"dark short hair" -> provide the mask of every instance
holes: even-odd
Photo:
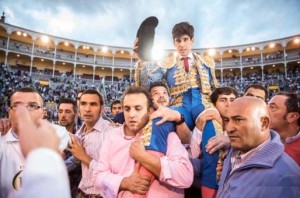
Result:
[[[160,81],[157,81],[150,84],[149,92],[151,93],[152,88],[161,86],[162,87],[166,88],[167,91],[169,96],[170,96],[169,90],[168,86],[164,83]]]
[[[110,109],[111,107],[111,111],[113,106],[113,105],[117,104],[121,104],[121,101],[119,100],[114,100],[111,104]]]
[[[275,95],[282,95],[287,97],[287,101],[286,99],[285,104],[287,111],[286,113],[295,112],[299,113],[300,115],[300,100],[299,96],[295,93],[287,92],[279,92]],[[300,120],[298,117],[298,126],[300,126]]]
[[[10,107],[11,105],[11,100],[14,94],[18,92],[27,93],[36,93],[40,96],[42,103],[43,106],[43,98],[41,94],[35,89],[31,87],[21,87],[23,88],[16,89],[10,96],[10,98],[8,102]]]
[[[73,106],[73,111],[76,112],[77,112],[77,104],[75,100],[68,98],[61,98],[59,101],[58,105],[58,109],[59,109],[61,104],[72,104]]]
[[[258,84],[252,84],[247,87],[246,88],[244,92],[245,93],[251,88],[263,90],[265,93],[265,102],[267,100],[268,96],[268,92],[266,88],[262,85]]]
[[[122,101],[124,105],[124,99],[126,95],[135,94],[144,94],[146,96],[147,100],[147,109],[149,109],[149,108],[154,106],[151,95],[147,89],[141,86],[131,86],[127,88],[124,92],[123,96],[122,97]]]
[[[239,96],[237,91],[235,91],[237,90],[231,87],[220,87],[218,88],[217,88],[214,90],[210,96],[210,98],[213,104],[216,105],[216,103],[218,99],[219,95],[227,95],[234,94],[237,99]]]
[[[82,96],[87,94],[96,95],[99,97],[99,101],[101,106],[104,104],[102,95],[99,93],[99,91],[91,89],[88,89],[84,91],[80,97],[79,99],[80,101]]]
[[[188,35],[191,39],[194,37],[194,27],[187,22],[182,22],[177,24],[173,27],[172,32],[173,39],[178,38],[179,38],[184,35]]]

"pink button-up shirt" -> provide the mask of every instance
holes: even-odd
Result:
[[[98,165],[95,169],[94,174],[94,182],[95,188],[99,190],[102,196],[107,198],[120,197],[125,198],[132,197],[132,193],[128,191],[124,191],[118,192],[122,179],[131,175],[134,169],[135,160],[129,156],[129,152],[130,144],[137,140],[135,138],[129,139],[125,137],[124,130],[124,126],[121,126],[112,130],[107,136],[100,151],[100,157]],[[193,178],[193,168],[189,160],[187,151],[181,143],[176,133],[173,132],[169,134],[167,142],[167,155],[160,158],[161,166],[161,171],[159,180],[154,180],[147,194],[147,197],[157,197],[161,198],[165,197],[180,198],[184,198],[184,188],[188,188],[192,184]]]
[[[83,124],[76,134],[76,135],[79,139],[86,152],[92,159],[90,163],[89,167],[85,166],[82,162],[82,178],[80,182],[79,187],[84,193],[89,194],[99,194],[99,191],[96,190],[92,181],[92,176],[93,168],[97,166],[97,161],[99,160],[100,154],[100,149],[105,138],[107,133],[111,128],[109,125],[109,122],[105,120],[100,116],[99,120],[97,122],[91,131],[83,132],[84,127],[85,129],[85,124]]]

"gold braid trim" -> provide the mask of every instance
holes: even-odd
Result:
[[[140,71],[137,67],[135,70],[135,75],[134,76],[135,80],[135,84],[136,86],[140,86],[140,76],[139,78],[140,74]]]
[[[168,57],[163,59],[164,60],[159,61],[158,64],[160,67],[168,69],[174,66],[176,62],[176,56],[172,55]]]
[[[152,120],[150,120],[146,125],[140,132],[141,133],[144,146],[149,146],[150,144],[152,132]]]
[[[200,60],[207,66],[211,68],[215,68],[215,63],[212,57],[205,55],[201,56],[199,56]]]

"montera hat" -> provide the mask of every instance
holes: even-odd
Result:
[[[138,52],[140,58],[145,61],[150,61],[152,58],[152,49],[154,40],[155,30],[158,24],[158,20],[156,17],[152,16],[147,18],[141,23],[141,24],[137,32],[138,44],[137,43],[138,47],[137,53]]]

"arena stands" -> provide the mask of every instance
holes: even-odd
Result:
[[[110,102],[120,98],[125,88],[133,83],[136,59],[132,48],[111,46],[106,46],[67,39],[32,31],[24,28],[1,22],[0,25],[0,61],[1,65],[0,70],[0,93],[1,97],[0,108],[0,117],[5,117],[8,104],[8,97],[14,89],[23,86],[32,86],[38,89],[42,94],[45,100],[47,108],[53,113],[56,107],[56,103],[60,97],[69,97],[75,99],[77,90],[91,88],[97,89],[103,94],[105,101],[106,111],[108,111]],[[253,83],[259,83],[265,86],[269,91],[269,98],[277,91],[292,91],[300,94],[300,35],[295,35],[286,38],[278,39],[256,43],[211,49],[194,49],[194,51],[200,54],[213,56],[216,64],[216,74],[219,80],[220,84],[235,87],[241,94],[246,86]],[[165,50],[169,53],[173,53],[173,50]]]

